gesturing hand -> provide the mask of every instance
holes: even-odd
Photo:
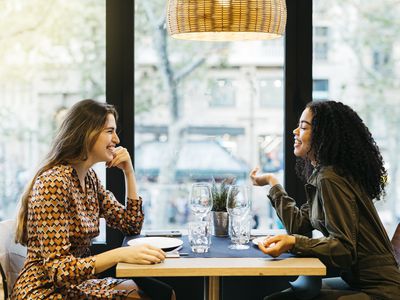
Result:
[[[114,154],[114,158],[106,163],[106,166],[110,168],[113,167],[117,167],[122,170],[126,173],[131,172],[133,171],[133,167],[131,159],[129,153],[126,148],[120,146],[115,148]]]
[[[263,253],[271,255],[271,256],[276,257],[285,252],[292,249],[295,244],[295,237],[290,235],[277,235],[268,238],[262,243],[261,241],[258,245],[259,248]]]
[[[269,173],[258,175],[257,174],[259,170],[259,167],[255,167],[250,173],[250,178],[253,184],[253,185],[258,186],[270,185],[271,187],[279,183],[278,179],[276,178],[274,174]]]
[[[130,263],[137,264],[152,264],[159,263],[164,261],[166,256],[164,251],[156,247],[146,244],[124,247],[119,248],[120,262]]]

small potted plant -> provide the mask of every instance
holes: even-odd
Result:
[[[234,184],[236,180],[234,177],[224,178],[221,183],[217,183],[213,177],[211,190],[213,201],[213,205],[211,210],[212,212],[212,218],[214,226],[213,227],[213,234],[216,236],[228,236],[229,216],[226,207],[226,202],[230,185]]]

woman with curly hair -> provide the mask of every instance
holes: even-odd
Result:
[[[389,238],[374,206],[373,199],[380,200],[384,193],[387,174],[380,151],[368,129],[356,112],[346,105],[334,101],[310,102],[301,115],[298,126],[294,131],[294,153],[298,160],[296,168],[300,177],[306,181],[305,187],[307,202],[298,208],[294,199],[289,196],[273,174],[257,175],[258,168],[253,169],[250,176],[254,185],[260,186],[271,185],[268,197],[287,231],[289,235],[276,235],[259,244],[259,248],[265,253],[275,257],[288,250],[298,256],[316,256],[331,270],[339,272],[341,278],[327,278],[322,280],[322,289],[309,290],[305,293],[294,284],[291,288],[266,298],[269,299],[361,299],[400,299],[400,273]],[[324,235],[318,238],[310,238],[305,235],[315,229]]]

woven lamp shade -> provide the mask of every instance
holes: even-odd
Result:
[[[285,30],[287,10],[285,0],[169,0],[167,10],[167,25],[169,33],[173,38],[192,40],[215,41],[250,40],[273,39],[282,36]]]

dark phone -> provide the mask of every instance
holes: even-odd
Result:
[[[146,237],[181,237],[182,235],[182,233],[180,231],[176,230],[150,230],[152,231],[147,231],[145,234]]]

